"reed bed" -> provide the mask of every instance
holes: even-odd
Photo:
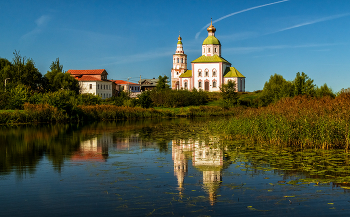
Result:
[[[350,137],[350,94],[342,94],[336,98],[324,97],[319,99],[311,98],[304,96],[299,96],[292,98],[286,98],[279,101],[266,107],[258,108],[250,108],[243,110],[233,117],[228,121],[214,122],[210,125],[212,129],[216,129],[234,138],[249,138],[274,144],[284,144],[296,146],[301,148],[305,147],[330,148],[344,148],[348,149]]]

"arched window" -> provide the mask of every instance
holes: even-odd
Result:
[[[188,87],[187,81],[185,82],[184,83],[184,89],[187,89]]]
[[[198,71],[198,77],[201,77],[202,75],[202,70],[200,68]]]
[[[208,52],[210,53],[210,48],[208,48]]]
[[[209,70],[207,68],[205,71],[205,76],[208,77],[209,75]]]
[[[216,53],[217,52],[217,48],[214,48],[214,52]]]
[[[216,69],[213,69],[212,76],[215,77],[216,77]]]
[[[202,88],[202,82],[200,80],[198,83],[198,88]]]
[[[181,63],[183,63],[183,58],[181,58]]]
[[[216,88],[216,81],[213,81],[213,85],[212,83],[213,88]]]
[[[179,63],[179,58],[177,58],[177,63]]]

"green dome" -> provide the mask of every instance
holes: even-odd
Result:
[[[182,44],[182,41],[178,41],[177,44]]]
[[[214,36],[209,36],[203,41],[203,45],[213,44],[214,45],[220,45],[220,41]]]

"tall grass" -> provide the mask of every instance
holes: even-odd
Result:
[[[234,138],[252,138],[257,140],[264,141],[274,144],[285,144],[304,147],[339,148],[337,147],[348,148],[350,140],[350,94],[342,94],[336,98],[324,97],[319,99],[311,98],[304,96],[299,96],[292,98],[285,98],[277,102],[266,107],[258,108],[251,108],[243,110],[229,120],[224,122],[212,123],[210,128],[215,129],[230,135]]]

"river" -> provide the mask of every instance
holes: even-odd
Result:
[[[0,136],[0,216],[171,216],[339,216],[350,215],[350,177],[349,154],[341,150],[298,150],[286,147],[273,147],[256,143],[252,141],[233,141],[205,127],[210,120],[175,119],[167,120],[157,120],[105,122],[85,124],[28,125],[16,126],[2,126]]]

